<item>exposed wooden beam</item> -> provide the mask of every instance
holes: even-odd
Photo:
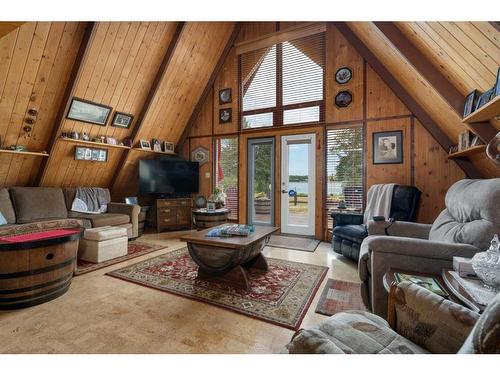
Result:
[[[241,22],[237,22],[234,27],[233,31],[230,37],[227,42],[225,47],[206,85],[204,90],[192,112],[192,113],[189,119],[177,144],[182,145],[188,135],[200,112],[207,97],[211,92],[212,87],[216,79],[219,74],[226,59],[229,54],[232,47],[233,47],[237,37],[241,28]]]
[[[1,38],[16,29],[23,25],[23,24],[27,22],[0,22],[0,38]]]
[[[494,27],[495,27],[496,30],[500,32],[500,22],[496,21],[490,21],[489,23]]]
[[[85,61],[97,27],[97,22],[88,22],[74,63],[57,113],[54,126],[52,132],[47,148],[50,157],[44,159],[41,164],[34,184],[38,186],[42,183],[47,171],[49,163],[52,161],[54,148],[63,126],[65,115],[69,108],[73,94],[76,88],[76,85],[81,74],[83,65]]]
[[[132,147],[134,147],[136,141],[136,137],[141,127],[155,97],[158,91],[162,79],[176,49],[186,22],[178,22],[176,29],[158,70],[156,74],[147,96],[143,107],[142,108],[131,134],[132,143]],[[131,150],[125,150],[118,165],[121,166],[125,165],[126,161]],[[110,183],[110,187],[113,187],[121,171],[120,169],[115,170]]]
[[[463,96],[451,83],[432,63],[423,53],[421,53],[393,22],[373,22],[386,37],[412,65],[434,88],[449,105],[454,109],[458,116],[462,117],[465,99]],[[494,127],[488,123],[484,123],[474,129],[483,141],[488,142],[496,133]]]
[[[424,54],[419,51],[412,43],[399,29],[393,22],[373,22],[382,32],[386,37],[421,74],[425,77],[456,112],[461,116],[463,112],[464,98],[462,94],[449,82]]]
[[[448,136],[444,133],[440,127],[399,82],[396,78],[375,55],[351,29],[345,22],[332,22],[335,26],[382,79],[392,90],[407,107],[418,119],[445,151],[448,153],[450,146],[454,144]],[[470,178],[482,178],[482,175],[470,161],[457,159],[456,162]]]

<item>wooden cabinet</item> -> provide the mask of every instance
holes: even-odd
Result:
[[[154,203],[152,210],[150,210],[148,220],[152,226],[156,227],[157,233],[166,230],[173,230],[178,229],[191,228],[191,214],[192,202],[190,198],[178,198],[176,199],[157,199]]]

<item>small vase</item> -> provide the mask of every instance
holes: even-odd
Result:
[[[475,254],[472,260],[472,267],[480,279],[484,282],[486,286],[493,290],[500,291],[500,241],[497,234],[495,234],[491,242],[490,248],[486,251]]]

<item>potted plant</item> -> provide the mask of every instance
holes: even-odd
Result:
[[[208,202],[212,202],[215,203],[216,209],[224,208],[226,199],[226,195],[221,188],[216,187],[214,190],[213,194],[208,198]]]
[[[271,210],[271,201],[264,192],[259,192],[255,194],[254,199],[254,203],[255,213],[258,214],[270,214]]]

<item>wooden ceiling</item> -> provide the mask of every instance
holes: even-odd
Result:
[[[0,186],[24,185],[63,186],[85,185],[111,187],[124,193],[135,178],[134,170],[137,160],[155,155],[123,148],[110,148],[107,163],[87,163],[74,161],[74,143],[58,139],[61,131],[87,132],[91,137],[106,136],[118,138],[133,137],[135,147],[140,139],[158,139],[179,142],[199,108],[200,99],[206,94],[207,85],[232,39],[236,22],[96,22],[45,22],[11,23],[0,22],[0,140],[3,146],[22,145],[33,151],[49,151],[49,157],[7,154],[0,154]],[[500,61],[500,32],[493,22],[396,22],[397,28],[422,55],[426,57],[454,88],[464,96],[473,89],[485,90],[493,86]],[[428,114],[450,140],[456,140],[459,133],[464,130],[460,116],[443,94],[384,34],[374,22],[354,22],[347,25],[394,75],[411,96]],[[113,110],[134,114],[134,122],[128,130],[109,126],[103,127],[65,119],[69,101],[74,96],[111,106]],[[500,171],[484,158],[473,159],[474,166],[486,177],[498,176]],[[30,134],[23,131],[29,109],[37,109],[36,121]],[[237,40],[251,39],[252,29],[251,24],[241,30]],[[275,32],[275,23],[269,22],[269,33]],[[492,128],[500,129],[500,125],[493,123]]]

